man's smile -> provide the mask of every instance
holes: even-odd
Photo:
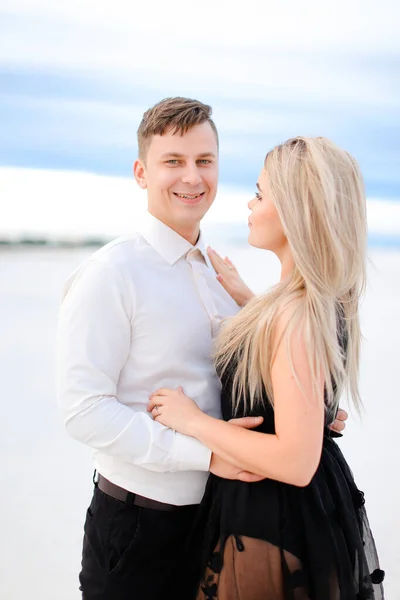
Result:
[[[203,192],[195,194],[187,194],[173,192],[174,195],[178,198],[184,203],[193,205],[198,203],[202,200],[204,195],[205,195],[205,192]]]

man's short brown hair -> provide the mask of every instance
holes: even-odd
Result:
[[[218,135],[216,127],[211,117],[212,111],[211,106],[204,104],[199,101],[192,99],[180,97],[165,98],[144,113],[143,117],[137,132],[138,139],[139,157],[144,161],[152,135],[163,135],[171,129],[173,134],[179,133],[181,136],[195,126],[205,122],[209,122],[216,136],[218,144]]]

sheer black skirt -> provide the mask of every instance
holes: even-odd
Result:
[[[382,600],[384,596],[382,584],[384,573],[380,569],[374,541],[365,510],[363,493],[357,489],[351,472],[337,444],[327,435],[325,437],[320,465],[310,484],[301,488],[270,480],[250,484],[210,477],[191,544],[199,550],[199,555],[193,557],[194,575],[199,583],[196,600]]]

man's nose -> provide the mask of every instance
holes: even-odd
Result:
[[[185,171],[182,176],[182,181],[183,183],[187,183],[193,186],[195,186],[201,183],[202,179],[201,175],[199,171],[199,167],[195,164],[188,164],[186,167]]]
[[[248,202],[248,207],[251,211],[252,210],[256,202],[256,199],[254,198]]]

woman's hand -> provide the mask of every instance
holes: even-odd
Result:
[[[195,422],[208,417],[203,413],[192,399],[185,395],[182,387],[179,387],[175,390],[164,388],[158,390],[151,395],[147,410],[152,413],[154,419],[166,426],[183,434],[193,436],[193,426]]]
[[[217,274],[217,279],[238,305],[242,308],[254,295],[254,294],[240,276],[236,268],[229,258],[222,259],[216,251],[209,247],[207,249],[207,253],[213,267]]]
[[[211,418],[202,412],[194,401],[184,394],[183,388],[181,386],[174,390],[163,388],[158,390],[151,395],[147,411],[152,413],[154,419],[167,427],[186,435],[194,436],[194,424],[199,422],[202,418],[206,420]],[[251,429],[256,428],[261,425],[264,417],[258,416],[256,417],[244,417],[231,419],[229,423],[245,429]]]

